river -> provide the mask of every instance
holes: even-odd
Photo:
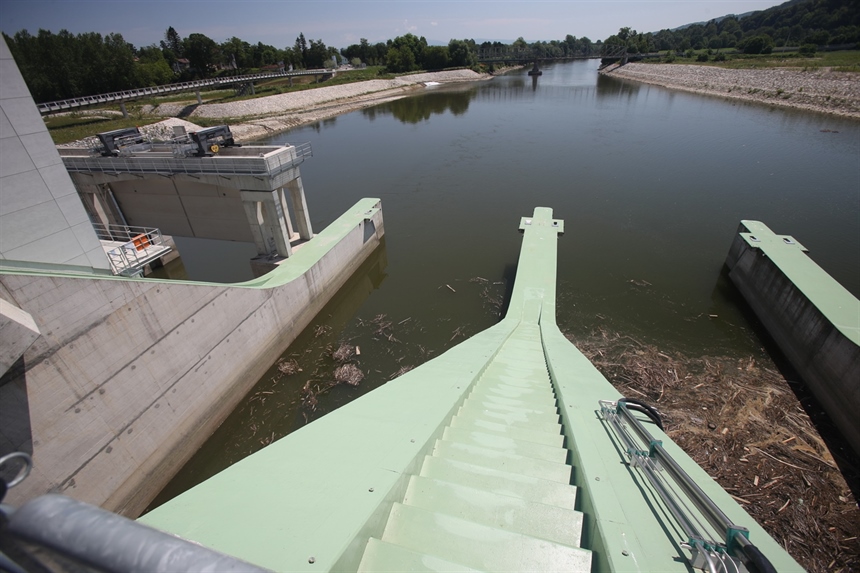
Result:
[[[565,223],[565,235],[560,238],[558,268],[559,326],[578,337],[602,328],[622,333],[656,346],[694,356],[763,356],[766,352],[755,321],[723,273],[724,260],[741,219],[761,220],[779,234],[791,234],[807,248],[812,258],[853,294],[860,297],[860,122],[827,116],[684,93],[597,75],[597,61],[548,64],[535,81],[522,70],[486,82],[432,87],[417,95],[293,130],[263,143],[312,142],[314,156],[301,166],[313,226],[321,230],[361,197],[381,197],[386,226],[386,242],[284,355],[303,370],[287,376],[273,366],[239,407],[157,499],[156,505],[330,410],[384,383],[400,370],[415,366],[497,321],[516,268],[520,239],[517,224],[537,206],[549,206]],[[358,364],[366,376],[357,387],[342,384],[317,397],[316,409],[302,405],[303,387],[324,388],[336,365],[330,353],[343,343],[359,347]],[[218,265],[219,280],[247,279],[248,245],[234,245],[234,263]],[[192,278],[207,279],[206,270],[188,271]],[[196,249],[193,242],[179,242],[180,251]]]

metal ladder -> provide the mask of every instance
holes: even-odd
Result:
[[[418,474],[411,477],[402,502],[394,504],[381,538],[370,538],[359,571],[447,570],[456,571],[484,570],[488,571],[515,570],[591,571],[591,552],[580,548],[583,515],[576,510],[577,487],[570,485],[572,468],[568,463],[568,451],[564,446],[556,401],[545,363],[539,328],[537,323],[521,323],[507,340],[435,444],[432,455],[426,456]]]

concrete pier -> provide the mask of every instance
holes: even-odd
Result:
[[[744,220],[741,224],[726,261],[731,279],[806,384],[855,451],[860,453],[860,315],[860,302],[809,258],[804,247],[791,236],[775,234],[761,222]]]
[[[377,199],[363,199],[270,274],[246,283],[227,285],[107,277],[87,278],[61,273],[17,272],[0,269],[0,298],[13,302],[31,316],[40,334],[1,381],[0,404],[21,416],[3,416],[0,445],[33,454],[35,468],[29,478],[6,497],[15,506],[42,493],[59,492],[129,516],[137,516],[232,410],[263,373],[306,326],[378,245],[384,232],[381,205]]]
[[[33,455],[34,469],[27,481],[10,490],[4,501],[17,505],[46,492],[59,492],[129,515],[137,515],[233,409],[238,401],[380,244],[385,229],[378,199],[363,199],[313,238],[298,169],[305,153],[293,146],[225,148],[210,143],[201,155],[189,158],[182,148],[163,151],[152,145],[141,158],[115,148],[120,156],[101,157],[83,149],[61,158],[4,41],[0,39],[3,84],[0,100],[0,348],[0,456],[19,450]],[[256,228],[261,252],[287,252],[291,233],[286,196],[289,192],[299,236],[309,240],[265,277],[234,285],[125,278],[111,275],[112,263],[93,226],[99,221],[113,238],[112,223],[139,226],[122,215],[154,214],[177,236],[234,231],[250,242]],[[125,238],[139,254],[154,245],[153,234]],[[77,194],[67,169],[74,172],[79,184]],[[116,196],[126,202],[122,210]]]
[[[206,157],[182,157],[175,154],[176,146],[155,143],[143,151],[115,156],[99,156],[86,149],[60,149],[61,157],[91,217],[106,225],[126,225],[157,228],[171,236],[254,242],[261,263],[256,259],[252,266],[258,276],[273,269],[277,263],[293,255],[292,242],[311,240],[313,233],[299,167],[310,150],[294,146],[265,146],[225,147]]]

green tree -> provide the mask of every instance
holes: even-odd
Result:
[[[307,43],[303,33],[301,33],[296,39],[293,50],[298,60],[298,67],[304,68],[309,66],[306,61],[307,57],[308,49]]]
[[[161,48],[164,50],[170,50],[173,55],[178,58],[183,56],[183,51],[184,47],[182,38],[171,25],[165,32],[164,40],[161,41]]]
[[[761,34],[744,40],[738,44],[738,48],[742,50],[744,54],[768,54],[772,52],[774,45],[773,39],[770,36]]]
[[[223,63],[231,68],[234,61],[237,69],[247,69],[253,67],[252,51],[250,44],[234,36],[223,42],[220,46],[220,51]]]
[[[468,42],[464,40],[455,40],[451,39],[448,44],[449,60],[449,65],[453,67],[471,67],[475,65],[476,59],[474,52],[471,50]]]
[[[169,83],[173,78],[173,72],[170,66],[164,57],[163,52],[159,46],[153,44],[138,50],[138,61],[136,66],[135,75],[136,79],[135,84],[138,87],[162,85]]]
[[[431,70],[440,70],[449,66],[450,59],[447,46],[429,46],[424,51],[424,69]]]
[[[418,37],[410,33],[393,38],[391,47],[401,50],[406,49],[412,52],[413,59],[417,67],[422,67],[424,62],[424,51],[427,47],[427,40],[423,37]]]
[[[324,68],[326,61],[330,59],[328,49],[322,40],[317,41],[312,39],[310,41],[310,45],[304,58],[305,64],[308,69],[315,69]]]
[[[184,41],[184,52],[189,61],[191,68],[195,70],[198,75],[202,77],[207,77],[219,58],[219,47],[213,40],[203,34],[197,33],[191,33]]]
[[[386,56],[386,67],[390,72],[397,73],[412,71],[418,69],[414,54],[406,45],[401,47],[390,47]]]

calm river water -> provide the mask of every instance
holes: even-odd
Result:
[[[429,88],[414,96],[291,131],[266,143],[312,142],[314,154],[301,168],[313,225],[320,231],[362,196],[382,198],[387,241],[284,356],[303,370],[287,377],[274,367],[163,493],[156,505],[318,416],[384,383],[401,369],[415,366],[496,322],[516,268],[520,239],[518,221],[538,206],[551,206],[567,230],[559,244],[559,323],[562,329],[580,337],[599,328],[622,332],[659,347],[692,355],[762,356],[764,352],[752,318],[721,271],[740,219],[760,219],[779,234],[791,234],[809,249],[812,258],[856,296],[860,296],[860,122],[690,94],[598,76],[596,61],[548,65],[536,83],[522,71],[483,82]],[[334,377],[331,351],[343,343],[360,346],[359,366],[367,377],[356,387],[341,385],[319,396],[316,410],[301,407],[302,387],[319,388]],[[248,245],[234,245],[236,263],[223,280],[247,279]]]

